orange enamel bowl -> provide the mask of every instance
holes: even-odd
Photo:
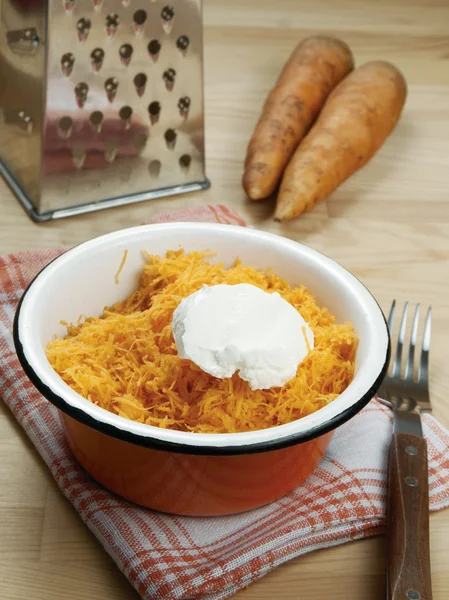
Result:
[[[26,290],[17,309],[14,326],[14,339],[19,360],[31,381],[42,394],[59,409],[68,443],[79,462],[102,485],[128,500],[152,509],[176,514],[204,516],[232,514],[264,505],[281,497],[303,482],[315,469],[327,448],[334,429],[345,422],[364,407],[376,392],[387,368],[389,351],[389,334],[382,312],[369,291],[349,272],[327,257],[305,246],[281,237],[251,229],[226,225],[191,223],[175,223],[141,226],[112,233],[86,242],[64,253],[41,271]],[[142,250],[161,255],[178,248],[216,251],[218,261],[230,264],[238,257],[245,263],[263,269],[270,267],[292,284],[305,284],[315,295],[318,303],[326,305],[339,321],[352,321],[359,338],[354,379],[345,391],[329,405],[306,417],[278,427],[251,432],[227,434],[201,434],[163,429],[128,420],[94,405],[67,386],[51,367],[45,356],[45,347],[55,334],[61,337],[65,332],[60,320],[75,322],[80,315],[100,315],[104,307],[128,296],[136,287],[143,260]],[[125,249],[128,256],[117,286],[114,276]]]

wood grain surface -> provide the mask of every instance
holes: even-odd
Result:
[[[254,226],[298,240],[328,254],[356,274],[371,289],[385,310],[393,297],[434,306],[434,322],[431,355],[431,393],[436,416],[449,427],[449,372],[447,358],[449,323],[449,0],[276,0],[205,0],[205,54],[207,171],[213,186],[208,192],[134,205],[38,226],[29,220],[5,184],[0,180],[0,253],[77,243],[97,235],[136,224],[162,209],[209,203],[225,203],[233,207]],[[251,203],[245,199],[240,183],[246,146],[266,95],[295,44],[306,35],[328,33],[341,36],[351,47],[359,64],[372,59],[391,60],[403,71],[410,88],[404,114],[395,132],[372,161],[311,212],[283,226],[272,221],[272,202]],[[28,440],[0,401],[0,597],[4,600],[88,600],[136,600],[137,596],[61,494]],[[381,537],[319,551],[288,562],[235,596],[240,600],[302,599],[327,600],[377,600],[384,597],[385,542]],[[433,600],[449,599],[449,510],[431,516],[430,527]]]

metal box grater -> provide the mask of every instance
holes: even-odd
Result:
[[[202,0],[54,0],[0,0],[1,12],[0,57],[0,170],[32,218],[38,221],[64,217],[127,203],[206,188],[210,184],[205,176],[202,59]]]

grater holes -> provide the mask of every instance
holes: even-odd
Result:
[[[191,164],[192,158],[189,154],[184,154],[180,157],[179,162],[179,164],[182,170],[188,170]]]
[[[115,161],[117,153],[118,145],[116,140],[106,140],[104,143],[104,157],[106,161],[107,162],[111,164]]]
[[[61,67],[63,75],[67,77],[71,75],[75,61],[75,56],[71,53],[67,53],[62,56],[61,61]]]
[[[133,111],[131,107],[129,106],[125,106],[121,108],[119,112],[119,116],[125,129],[129,129],[131,122]]]
[[[133,47],[129,44],[124,44],[119,48],[120,59],[123,66],[127,67],[130,63],[132,57],[133,51]]]
[[[133,28],[135,33],[137,34],[141,34],[143,30],[145,22],[146,22],[147,18],[147,13],[144,9],[140,9],[136,11],[135,12],[133,16]]]
[[[99,111],[95,111],[90,115],[89,120],[90,124],[96,133],[100,133],[102,128],[103,122],[103,113]]]
[[[191,103],[191,99],[187,96],[184,96],[179,99],[178,104],[178,109],[181,116],[185,119],[187,119],[189,112]]]
[[[134,78],[133,82],[136,89],[136,91],[139,97],[140,97],[144,94],[146,86],[147,80],[147,76],[143,73],[138,73]]]
[[[67,139],[71,136],[72,132],[73,125],[73,121],[71,117],[65,116],[59,120],[58,127],[58,133],[62,138]]]
[[[84,18],[80,18],[77,22],[76,28],[77,28],[78,39],[81,43],[85,42],[88,37],[91,27],[91,21],[87,18],[82,17]]]
[[[140,25],[144,24],[147,18],[147,14],[145,10],[141,9],[139,9],[134,13],[133,18],[134,22],[139,25]]]
[[[116,95],[118,87],[118,82],[116,78],[111,77],[106,80],[104,85],[107,97],[108,98],[109,102],[113,102],[114,99]]]
[[[167,147],[170,150],[175,148],[177,138],[177,134],[175,130],[170,128],[171,129],[167,129],[164,135]]]
[[[109,13],[106,17],[105,24],[107,36],[111,38],[115,36],[118,27],[120,23],[120,19],[117,13]]]
[[[63,0],[63,3],[64,9],[67,14],[71,14],[74,8],[75,4],[75,0]]]
[[[149,104],[148,109],[149,114],[151,123],[152,125],[156,124],[159,120],[160,115],[161,111],[161,105],[158,101],[154,101]]]
[[[34,29],[29,28],[24,31],[23,36],[24,34],[24,39],[30,42],[35,46],[39,44],[40,40]]]
[[[84,145],[82,144],[75,144],[72,150],[72,156],[74,165],[76,169],[82,169],[83,166],[86,158],[86,150]]]
[[[149,163],[148,169],[151,177],[158,177],[160,173],[162,164],[161,165],[161,161],[158,160],[154,160]]]
[[[166,5],[162,8],[161,13],[162,28],[167,35],[172,31],[173,22],[175,14],[175,10],[173,6]]]
[[[162,77],[165,84],[166,89],[170,92],[173,90],[175,83],[176,77],[176,73],[175,69],[171,68],[165,70]]]
[[[161,48],[161,45],[159,41],[160,40],[154,39],[149,42],[149,43],[147,47],[149,53],[151,58],[152,58],[153,62],[157,62]]]
[[[22,110],[18,112],[18,117],[20,121],[23,125],[23,129],[26,133],[31,134],[34,128],[34,124],[32,119],[30,115],[25,113],[26,112]]]
[[[103,49],[99,48],[95,48],[90,55],[92,68],[93,68],[94,72],[99,72],[103,64],[104,57],[105,53]]]
[[[187,53],[190,44],[190,40],[188,36],[186,35],[182,35],[178,37],[176,42],[176,46],[180,53],[185,57]]]
[[[148,138],[147,137],[144,133],[138,133],[134,136],[133,141],[133,145],[139,153],[144,149],[147,143]]]
[[[79,108],[83,108],[84,105],[87,99],[88,92],[89,88],[87,84],[85,82],[81,82],[76,85],[75,90],[75,96],[77,104]]]

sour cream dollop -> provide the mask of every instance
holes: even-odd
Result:
[[[189,359],[207,373],[218,378],[230,378],[235,372],[255,390],[282,386],[295,376],[299,365],[314,346],[313,332],[298,311],[277,293],[270,293],[250,284],[206,286],[182,300],[173,315],[172,329],[179,356],[183,359]]]

